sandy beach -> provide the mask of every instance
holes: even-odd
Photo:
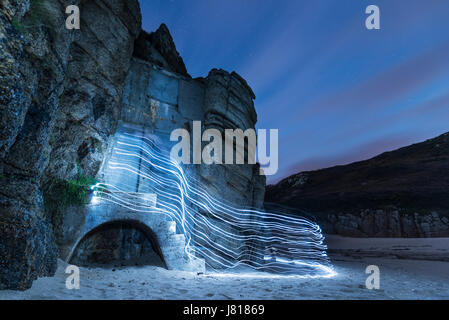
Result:
[[[213,274],[208,273],[199,275],[195,273],[172,271],[152,266],[112,268],[80,268],[80,290],[68,290],[65,285],[67,274],[65,274],[66,263],[59,261],[59,266],[55,277],[38,279],[29,290],[21,292],[8,290],[0,291],[0,299],[251,299],[449,299],[449,238],[423,239],[357,239],[334,236],[328,236],[329,253],[337,275],[329,279],[306,279],[278,277],[260,277]],[[365,287],[366,276],[365,270],[368,265],[377,265],[380,270],[380,290],[370,290]]]

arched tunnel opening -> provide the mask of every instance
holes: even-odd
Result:
[[[69,259],[69,263],[86,267],[117,267],[136,266],[151,265],[166,268],[165,262],[155,234],[149,227],[139,221],[129,220],[121,220],[119,221],[107,222],[95,228],[86,234],[78,244]]]

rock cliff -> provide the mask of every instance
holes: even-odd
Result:
[[[314,214],[326,232],[349,236],[368,237],[441,237],[449,235],[449,132],[436,138],[420,143],[382,154],[372,159],[342,166],[308,172],[302,172],[291,176],[272,186],[267,187],[265,201],[281,204],[308,211]]]
[[[135,43],[134,52],[134,56],[143,60],[147,61],[164,69],[190,78],[182,58],[178,52],[168,29],[165,24],[161,24],[157,31],[149,33],[142,31]]]
[[[102,160],[101,150],[107,143],[108,138],[114,131],[119,112],[119,105],[123,84],[132,54],[135,40],[140,32],[141,22],[140,10],[137,0],[127,1],[73,1],[82,8],[81,29],[69,31],[65,27],[65,1],[50,0],[1,0],[0,5],[0,94],[1,100],[0,165],[2,185],[0,196],[0,288],[26,289],[39,276],[52,275],[55,271],[57,254],[52,229],[52,213],[44,208],[43,193],[57,179],[70,179],[76,176],[79,167],[90,175],[95,175]]]
[[[75,189],[97,175],[117,127],[122,111],[124,90],[131,73],[143,63],[184,80],[178,88],[186,93],[182,96],[189,105],[200,104],[202,108],[188,119],[205,120],[206,127],[253,128],[257,119],[253,103],[254,95],[244,80],[235,73],[213,70],[206,79],[191,79],[166,26],[162,24],[157,31],[150,33],[141,30],[141,16],[138,0],[78,0],[71,3],[79,6],[81,11],[81,30],[69,30],[65,29],[65,0],[0,0],[0,176],[2,183],[0,194],[0,289],[27,289],[35,278],[42,276],[51,276],[55,271],[58,254],[57,243],[67,230],[62,229],[60,204],[73,205],[68,196],[73,196],[73,190],[78,190],[75,196],[82,202],[85,190]],[[207,168],[199,168],[200,175],[211,187],[211,191],[226,197],[232,202],[254,207],[262,207],[265,179],[257,174],[257,166],[222,166],[217,172]],[[222,102],[214,98],[214,91],[225,93],[228,99]],[[160,94],[165,94],[164,88],[159,88]],[[193,110],[180,110],[187,114]]]

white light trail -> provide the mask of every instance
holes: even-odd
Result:
[[[249,267],[257,271],[268,272],[275,276],[288,276],[312,278],[321,277],[329,278],[335,275],[326,253],[327,247],[323,244],[324,238],[320,228],[317,224],[302,217],[253,209],[237,208],[211,196],[207,190],[197,179],[186,173],[179,163],[171,160],[168,151],[162,150],[151,138],[125,133],[117,134],[117,141],[106,170],[107,174],[119,179],[105,179],[109,181],[120,181],[116,183],[98,183],[91,188],[94,192],[93,201],[104,200],[126,208],[138,214],[159,214],[167,217],[167,221],[175,221],[179,231],[185,235],[186,241],[185,251],[189,257],[197,256],[205,259],[208,270],[218,271],[217,275],[225,276],[224,271],[244,266]],[[151,201],[145,201],[150,192],[156,195]],[[126,177],[136,177],[138,187]]]

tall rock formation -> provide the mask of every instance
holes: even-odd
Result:
[[[52,216],[46,215],[41,191],[54,179],[71,179],[77,174],[77,162],[88,174],[95,175],[101,161],[101,153],[97,149],[104,148],[108,138],[115,128],[122,88],[133,50],[133,44],[140,31],[140,12],[137,0],[95,1],[73,1],[81,8],[81,30],[68,31],[65,27],[65,0],[1,0],[0,5],[0,94],[1,100],[0,165],[2,186],[0,197],[0,288],[27,289],[38,276],[52,275],[56,268],[57,251],[54,243],[51,222]]]
[[[230,73],[225,70],[212,69],[206,78],[191,79],[185,70],[184,63],[177,52],[170,35],[165,26],[161,25],[159,29],[150,35],[140,36],[136,42],[136,48],[126,82],[122,110],[122,121],[130,123],[139,124],[146,133],[150,133],[158,138],[164,146],[174,145],[170,140],[170,133],[176,128],[186,128],[193,138],[193,121],[201,121],[203,131],[211,128],[219,130],[224,138],[224,129],[254,129],[257,117],[253,101],[255,97],[253,92],[246,82],[235,72]],[[259,165],[244,164],[240,165],[209,165],[204,164],[192,164],[185,167],[189,175],[201,184],[213,198],[218,199],[236,207],[262,208],[265,185],[265,176],[259,175]],[[214,223],[224,229],[233,228],[216,220]],[[165,44],[170,48],[159,51],[160,43]],[[197,241],[196,246],[200,249],[204,244]],[[235,250],[239,250],[240,243],[236,243]],[[205,214],[199,209],[197,214]],[[213,261],[206,261],[210,266]],[[151,42],[155,38],[156,44]],[[209,237],[214,238],[213,233]],[[221,241],[217,237],[216,242]]]
[[[134,57],[147,61],[164,69],[190,78],[182,58],[177,50],[173,40],[167,27],[165,24],[161,24],[159,28],[155,32],[149,33],[142,31],[135,43],[134,52]]]
[[[190,120],[202,120],[205,128],[253,128],[257,119],[253,103],[254,95],[244,80],[234,72],[230,73],[220,70],[212,70],[207,78],[191,79],[165,24],[152,34],[141,31],[141,17],[138,0],[78,0],[71,3],[79,6],[81,13],[81,30],[69,30],[65,29],[65,0],[0,0],[0,175],[2,186],[0,193],[0,289],[27,289],[38,276],[50,276],[55,272],[58,250],[56,244],[70,236],[71,231],[63,225],[64,213],[53,206],[67,201],[67,185],[78,187],[79,180],[97,176],[121,117],[138,117],[144,113],[153,129],[167,133],[176,126],[185,127]],[[265,178],[258,175],[258,165],[220,166],[199,165],[193,170],[216,197],[224,198],[231,203],[258,208],[262,206]],[[131,106],[133,97],[144,99],[146,109],[140,115],[137,111],[124,114],[122,108]],[[84,192],[81,188],[76,197],[83,199]],[[174,85],[171,87],[157,87],[160,83]]]
[[[168,144],[171,131],[178,128],[186,128],[192,131],[192,121],[202,121],[202,131],[211,128],[218,129],[224,138],[224,129],[254,129],[257,121],[257,116],[254,106],[255,95],[244,79],[236,73],[215,69],[211,70],[206,78],[192,79],[188,73],[182,59],[177,51],[167,27],[163,23],[157,31],[150,34],[143,32],[136,41],[134,54],[126,82],[123,103],[124,110],[133,110],[122,118],[135,123],[142,123],[155,132]],[[259,175],[259,165],[212,165],[200,164],[195,169],[201,181],[212,195],[235,205],[258,208],[262,208],[265,186],[265,176]]]
[[[206,94],[205,92],[203,129],[218,129],[224,138],[224,133],[225,129],[254,129],[257,121],[257,115],[254,106],[255,95],[244,79],[234,72],[230,73],[222,70],[213,69],[209,74],[205,80]],[[247,207],[260,208],[263,206],[263,202],[265,185],[265,176],[259,174],[259,165],[242,164],[244,165],[218,165],[214,166],[202,165],[199,173],[202,179],[203,184],[208,186],[210,191],[214,193],[216,196],[232,203]]]
[[[268,186],[265,201],[286,205],[313,213],[321,224],[325,232],[349,236],[368,237],[449,237],[449,132],[436,138],[393,151],[384,153],[372,159],[347,165],[296,174],[284,179],[274,186]]]

